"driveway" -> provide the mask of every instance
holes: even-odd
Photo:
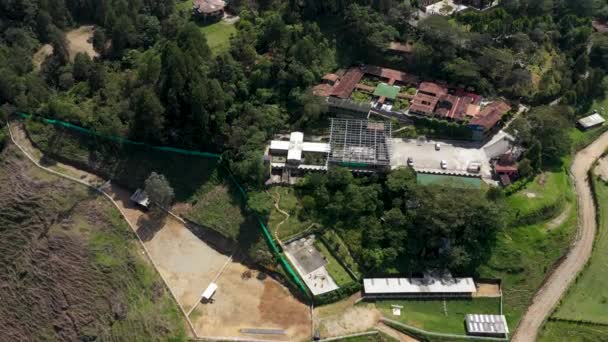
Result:
[[[558,266],[548,277],[533,299],[532,303],[519,324],[512,340],[518,342],[531,342],[535,341],[539,330],[569,286],[583,268],[591,255],[596,228],[595,214],[596,210],[588,179],[588,172],[594,163],[604,152],[608,147],[608,132],[603,134],[589,146],[576,154],[571,170],[577,196],[579,213],[577,236],[566,256]]]

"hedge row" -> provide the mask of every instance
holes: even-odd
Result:
[[[336,290],[314,297],[314,301],[315,305],[319,306],[336,302],[343,299],[348,297],[354,294],[362,289],[361,283],[357,281],[354,281]]]

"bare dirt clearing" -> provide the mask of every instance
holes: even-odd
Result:
[[[196,236],[181,222],[171,216],[156,218],[149,214],[143,212],[131,203],[129,198],[130,194],[117,186],[113,185],[105,191],[120,205],[127,219],[137,227],[137,233],[144,243],[159,270],[186,311],[199,299],[202,292],[210,283],[229,257],[212,248]]]
[[[362,304],[355,306],[356,301],[360,299],[360,292],[345,300],[335,303],[316,308],[314,309],[315,324],[315,328],[319,330],[323,338],[346,335],[371,330],[378,324],[381,314],[373,304]]]
[[[310,338],[310,311],[309,307],[295,299],[289,291],[274,279],[251,269],[238,262],[231,262],[216,282],[219,287],[211,303],[201,303],[194,311],[190,317],[199,335],[220,337],[235,336],[242,338],[298,341]],[[267,329],[280,329],[285,330],[286,335],[246,335],[239,331],[246,328]]]
[[[540,328],[563,294],[587,262],[591,254],[597,224],[596,219],[596,211],[591,190],[588,181],[588,172],[594,163],[605,151],[608,146],[608,133],[604,133],[590,145],[576,154],[571,169],[578,201],[578,229],[577,236],[569,251],[558,266],[548,277],[533,299],[532,303],[521,320],[513,337],[513,341],[535,341]]]
[[[474,297],[500,297],[501,295],[500,285],[498,284],[484,283],[476,283],[477,288],[477,292],[474,295]]]
[[[91,43],[95,28],[96,27],[92,25],[85,25],[69,31],[66,34],[66,38],[68,45],[69,56],[71,61],[73,61],[77,53],[85,53],[92,58],[99,56]],[[34,55],[32,60],[36,70],[39,70],[45,59],[53,54],[53,47],[49,44],[44,44]]]
[[[52,45],[48,44],[44,44],[33,56],[32,61],[36,70],[39,70],[42,64],[47,57],[53,54],[53,49]]]
[[[70,59],[73,61],[77,53],[87,53],[91,58],[97,57],[98,54],[93,47],[91,40],[93,36],[95,28],[93,25],[86,25],[73,30],[67,32],[66,37],[68,44]]]

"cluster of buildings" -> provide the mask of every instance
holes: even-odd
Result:
[[[419,278],[367,278],[363,280],[363,294],[364,298],[381,299],[393,298],[398,299],[402,298],[407,299],[429,299],[438,298],[442,299],[451,298],[472,298],[477,293],[477,286],[472,278],[454,278],[448,273],[441,274],[425,273],[423,277]],[[504,315],[495,315],[471,313],[464,316],[464,321],[467,333],[474,336],[506,338],[509,333],[507,322]]]
[[[271,168],[270,183],[292,183],[296,181],[297,177],[308,171],[326,171],[329,167],[336,166],[346,167],[355,172],[371,172],[390,169],[391,163],[391,149],[392,127],[390,122],[379,122],[364,120],[331,118],[330,134],[325,141],[305,141],[303,132],[291,132],[288,140],[272,140],[265,151],[265,161]]]
[[[352,68],[340,74],[329,74],[324,76],[322,83],[313,88],[313,93],[319,96],[326,97],[331,109],[340,115],[367,115],[372,112],[406,121],[414,117],[425,117],[456,122],[469,127],[473,140],[484,140],[490,135],[506,113],[512,109],[508,103],[502,100],[494,101],[486,101],[479,95],[460,87],[451,87],[435,82],[420,82],[416,76],[401,71],[375,66],[365,65]],[[360,94],[367,94],[365,103],[357,105],[352,103],[360,101]],[[402,44],[404,49],[408,50],[407,45]]]

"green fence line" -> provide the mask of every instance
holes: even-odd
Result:
[[[255,214],[258,222],[267,241],[273,253],[279,260],[282,266],[285,270],[291,277],[305,295],[308,295],[308,291],[306,287],[298,275],[287,261],[274,241],[268,229],[259,215]],[[246,204],[248,196],[246,192],[241,186],[228,168],[225,169],[230,178],[237,187]]]
[[[142,142],[138,142],[116,136],[103,135],[85,128],[61,120],[51,119],[36,115],[36,117],[49,124],[60,126],[87,134],[119,142],[133,145],[146,146],[156,150],[168,152],[212,158],[221,160],[221,155],[212,153],[162,146],[154,146]],[[308,291],[300,278],[287,261],[274,241],[266,226],[263,222],[259,215],[255,214],[264,236],[274,255],[279,259],[280,263],[287,273],[294,281],[305,295],[308,295]],[[242,196],[247,207],[247,193],[239,183],[228,168],[223,167],[231,180],[236,186]],[[21,118],[28,119],[35,116],[21,112],[16,112]]]
[[[51,119],[36,115],[38,118],[47,123],[75,130],[84,133],[119,142],[133,145],[144,146],[157,150],[168,152],[172,152],[189,155],[200,156],[210,158],[221,159],[221,155],[213,153],[190,150],[164,146],[156,146],[140,142],[133,141],[128,139],[116,136],[106,135],[101,134],[86,128],[81,127],[61,120]],[[28,114],[21,112],[16,112],[16,114],[25,119],[34,117],[34,115]]]

